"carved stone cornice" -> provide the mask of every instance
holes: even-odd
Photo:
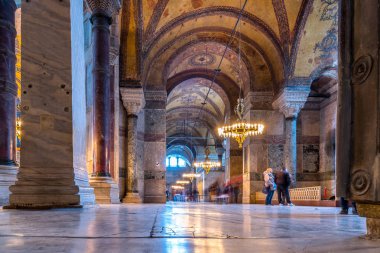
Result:
[[[146,90],[145,93],[145,99],[151,101],[165,101],[165,103],[167,98],[167,94],[166,90]]]
[[[121,6],[120,4],[120,0],[86,0],[88,6],[92,13],[92,15],[101,14],[111,18],[113,15],[114,14],[118,12]]]
[[[285,116],[285,118],[290,118],[297,117],[299,112],[304,106],[306,102],[310,92],[310,87],[308,86],[292,86],[290,87],[285,87],[277,98],[272,104],[273,108],[278,110],[282,112]]]
[[[143,89],[141,87],[137,88],[129,88],[121,87],[120,90],[121,98],[123,102],[123,104],[126,110],[128,115],[138,115],[140,111],[144,108],[145,104],[144,93]]]

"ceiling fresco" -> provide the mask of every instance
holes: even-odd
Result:
[[[231,35],[241,11],[244,0],[124,0],[121,21],[122,40],[121,53],[121,82],[138,83],[147,88],[164,88],[168,91],[167,110],[167,136],[179,136],[188,135],[213,138],[215,128],[231,116],[238,97],[240,82],[244,96],[251,92],[261,92],[272,93],[274,97],[285,85],[309,85],[328,69],[335,68],[337,63],[337,22],[338,0],[248,0],[235,33],[231,39]],[[218,76],[214,75],[227,45],[227,49]],[[215,82],[212,86],[206,104],[203,104],[211,82],[215,77]],[[129,46],[122,46],[127,42]]]

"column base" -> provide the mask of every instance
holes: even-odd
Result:
[[[357,207],[359,215],[363,217],[366,217],[367,233],[366,238],[369,239],[380,239],[380,204],[367,204],[357,203]]]
[[[163,196],[144,196],[144,203],[155,203],[159,204],[166,203],[166,197],[165,195]]]
[[[127,193],[125,197],[123,198],[122,203],[135,203],[137,204],[142,203],[142,200],[139,194],[140,193]]]
[[[76,185],[75,169],[67,167],[63,168],[29,168],[21,167],[17,175],[17,181],[9,189],[11,193],[9,199],[9,205],[3,208],[10,209],[38,209],[82,207],[83,204],[93,204],[93,189],[90,187],[85,185],[81,186]]]
[[[11,187],[10,186],[14,185],[17,179],[18,167],[16,166],[12,166],[0,165],[0,206],[6,205],[9,204],[9,197],[11,193],[9,189]]]
[[[96,201],[97,204],[116,204],[120,203],[118,185],[109,177],[91,177],[90,180],[90,184],[94,189]]]

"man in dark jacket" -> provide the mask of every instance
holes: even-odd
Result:
[[[275,182],[277,185],[277,192],[279,205],[284,205],[284,198],[286,199],[286,203],[290,206],[294,206],[290,200],[289,187],[291,183],[291,179],[289,174],[286,168],[283,168],[275,174]]]

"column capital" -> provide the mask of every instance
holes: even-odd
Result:
[[[127,111],[128,115],[138,115],[141,110],[145,105],[144,92],[142,87],[135,88],[131,88],[121,87],[120,90],[121,97],[124,106]]]
[[[285,116],[285,118],[289,118],[296,117],[300,111],[304,106],[306,102],[310,92],[310,87],[308,86],[301,86],[293,87],[295,86],[291,87],[285,87],[277,97],[272,104],[273,108],[278,110],[282,112]]]
[[[86,2],[88,6],[92,13],[92,15],[101,14],[105,15],[110,18],[116,13],[118,12],[121,6],[120,4],[120,0],[86,0]]]

